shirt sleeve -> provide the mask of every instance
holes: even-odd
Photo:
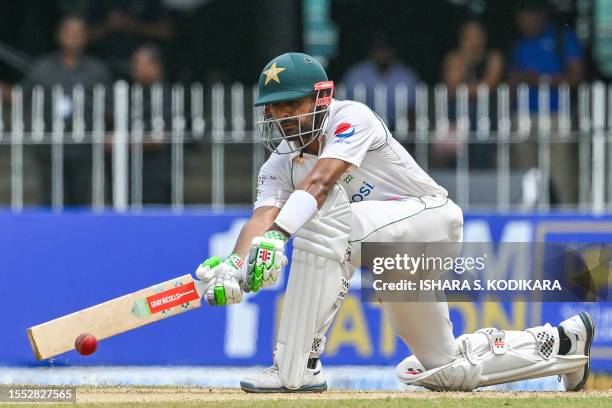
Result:
[[[109,88],[111,84],[112,86],[112,76],[109,69],[108,68],[104,63],[100,62],[98,63],[99,77],[99,83],[104,85]]]
[[[40,84],[40,86],[44,84],[43,78],[46,70],[50,69],[48,64],[43,60],[39,60],[34,63],[32,68],[27,72],[26,76],[22,79],[20,83],[24,90],[29,91],[36,85]]]
[[[341,108],[336,114],[326,130],[326,142],[322,152],[319,158],[336,158],[347,162],[359,167],[364,159],[368,150],[376,148],[385,143],[390,133],[380,118],[365,105],[355,103],[355,104]]]
[[[577,38],[573,31],[567,29],[564,31],[565,61],[572,60],[578,60],[583,58],[583,55],[581,47]]]
[[[254,205],[254,209],[266,206],[272,206],[280,208],[285,204],[291,193],[295,190],[291,184],[289,177],[289,172],[287,168],[286,157],[273,153],[261,168],[257,180],[257,197]]]
[[[509,54],[510,60],[510,68],[518,70],[522,68],[522,64],[521,62],[519,45],[518,44],[514,44]]]

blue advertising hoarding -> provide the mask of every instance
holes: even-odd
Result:
[[[167,212],[148,212],[122,215],[110,213],[68,212],[58,214],[31,211],[16,215],[8,212],[0,214],[0,311],[0,365],[197,365],[240,366],[269,364],[283,295],[284,279],[278,287],[247,296],[243,304],[214,308],[208,306],[102,341],[96,354],[85,358],[71,351],[48,362],[37,362],[32,355],[25,331],[28,327],[195,270],[199,262],[211,254],[225,255],[231,250],[238,232],[249,215],[249,211],[188,211],[178,214]],[[488,302],[484,303],[450,303],[451,318],[456,335],[486,327],[519,329],[548,322],[554,325],[581,310],[588,310],[597,322],[597,333],[593,347],[593,370],[612,372],[612,302],[574,303]],[[471,213],[465,216],[464,237],[466,241],[491,243],[493,251],[499,242],[612,242],[612,217],[596,217],[585,215],[508,215]],[[324,359],[327,365],[394,365],[409,353],[407,347],[395,337],[383,318],[382,311],[375,303],[362,303],[358,290],[352,290],[328,334]],[[498,263],[508,262],[508,274],[512,274],[512,253],[496,253]]]

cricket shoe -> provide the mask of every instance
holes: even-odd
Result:
[[[273,366],[266,369],[260,374],[250,377],[244,378],[240,383],[242,391],[252,393],[278,393],[301,392],[322,392],[327,390],[327,384],[322,370],[322,366],[319,358],[310,360],[304,378],[303,385],[296,389],[291,389],[287,388],[282,384],[278,367],[275,362]]]
[[[571,342],[571,347],[567,355],[584,355],[589,357],[584,367],[574,371],[563,373],[561,376],[566,391],[579,391],[583,389],[588,378],[590,369],[590,350],[595,331],[594,323],[589,313],[585,312],[580,313],[560,323],[560,326]]]

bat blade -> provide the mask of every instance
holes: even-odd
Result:
[[[83,333],[93,334],[98,340],[104,339],[201,306],[201,299],[202,291],[200,283],[187,274],[120,297],[58,318],[29,328],[27,334],[34,353],[38,360],[47,359],[73,349],[76,338]]]

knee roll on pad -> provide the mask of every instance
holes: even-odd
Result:
[[[443,366],[426,371],[415,356],[410,356],[397,366],[396,373],[399,379],[406,384],[422,386],[435,391],[469,391],[478,387],[548,376],[573,371],[587,363],[589,357],[580,355],[562,356],[557,353],[559,340],[555,328],[548,324],[523,331],[504,332],[494,328],[481,329],[472,334],[463,335],[457,338],[460,354],[455,360]]]
[[[353,270],[348,261],[349,237],[351,222],[350,202],[343,189],[335,185],[323,206],[313,218],[295,234],[293,246],[292,262],[286,290],[274,359],[279,367],[280,377],[284,386],[294,390],[301,386],[307,366],[308,358],[321,354],[325,341],[325,334],[348,291],[349,283]]]

